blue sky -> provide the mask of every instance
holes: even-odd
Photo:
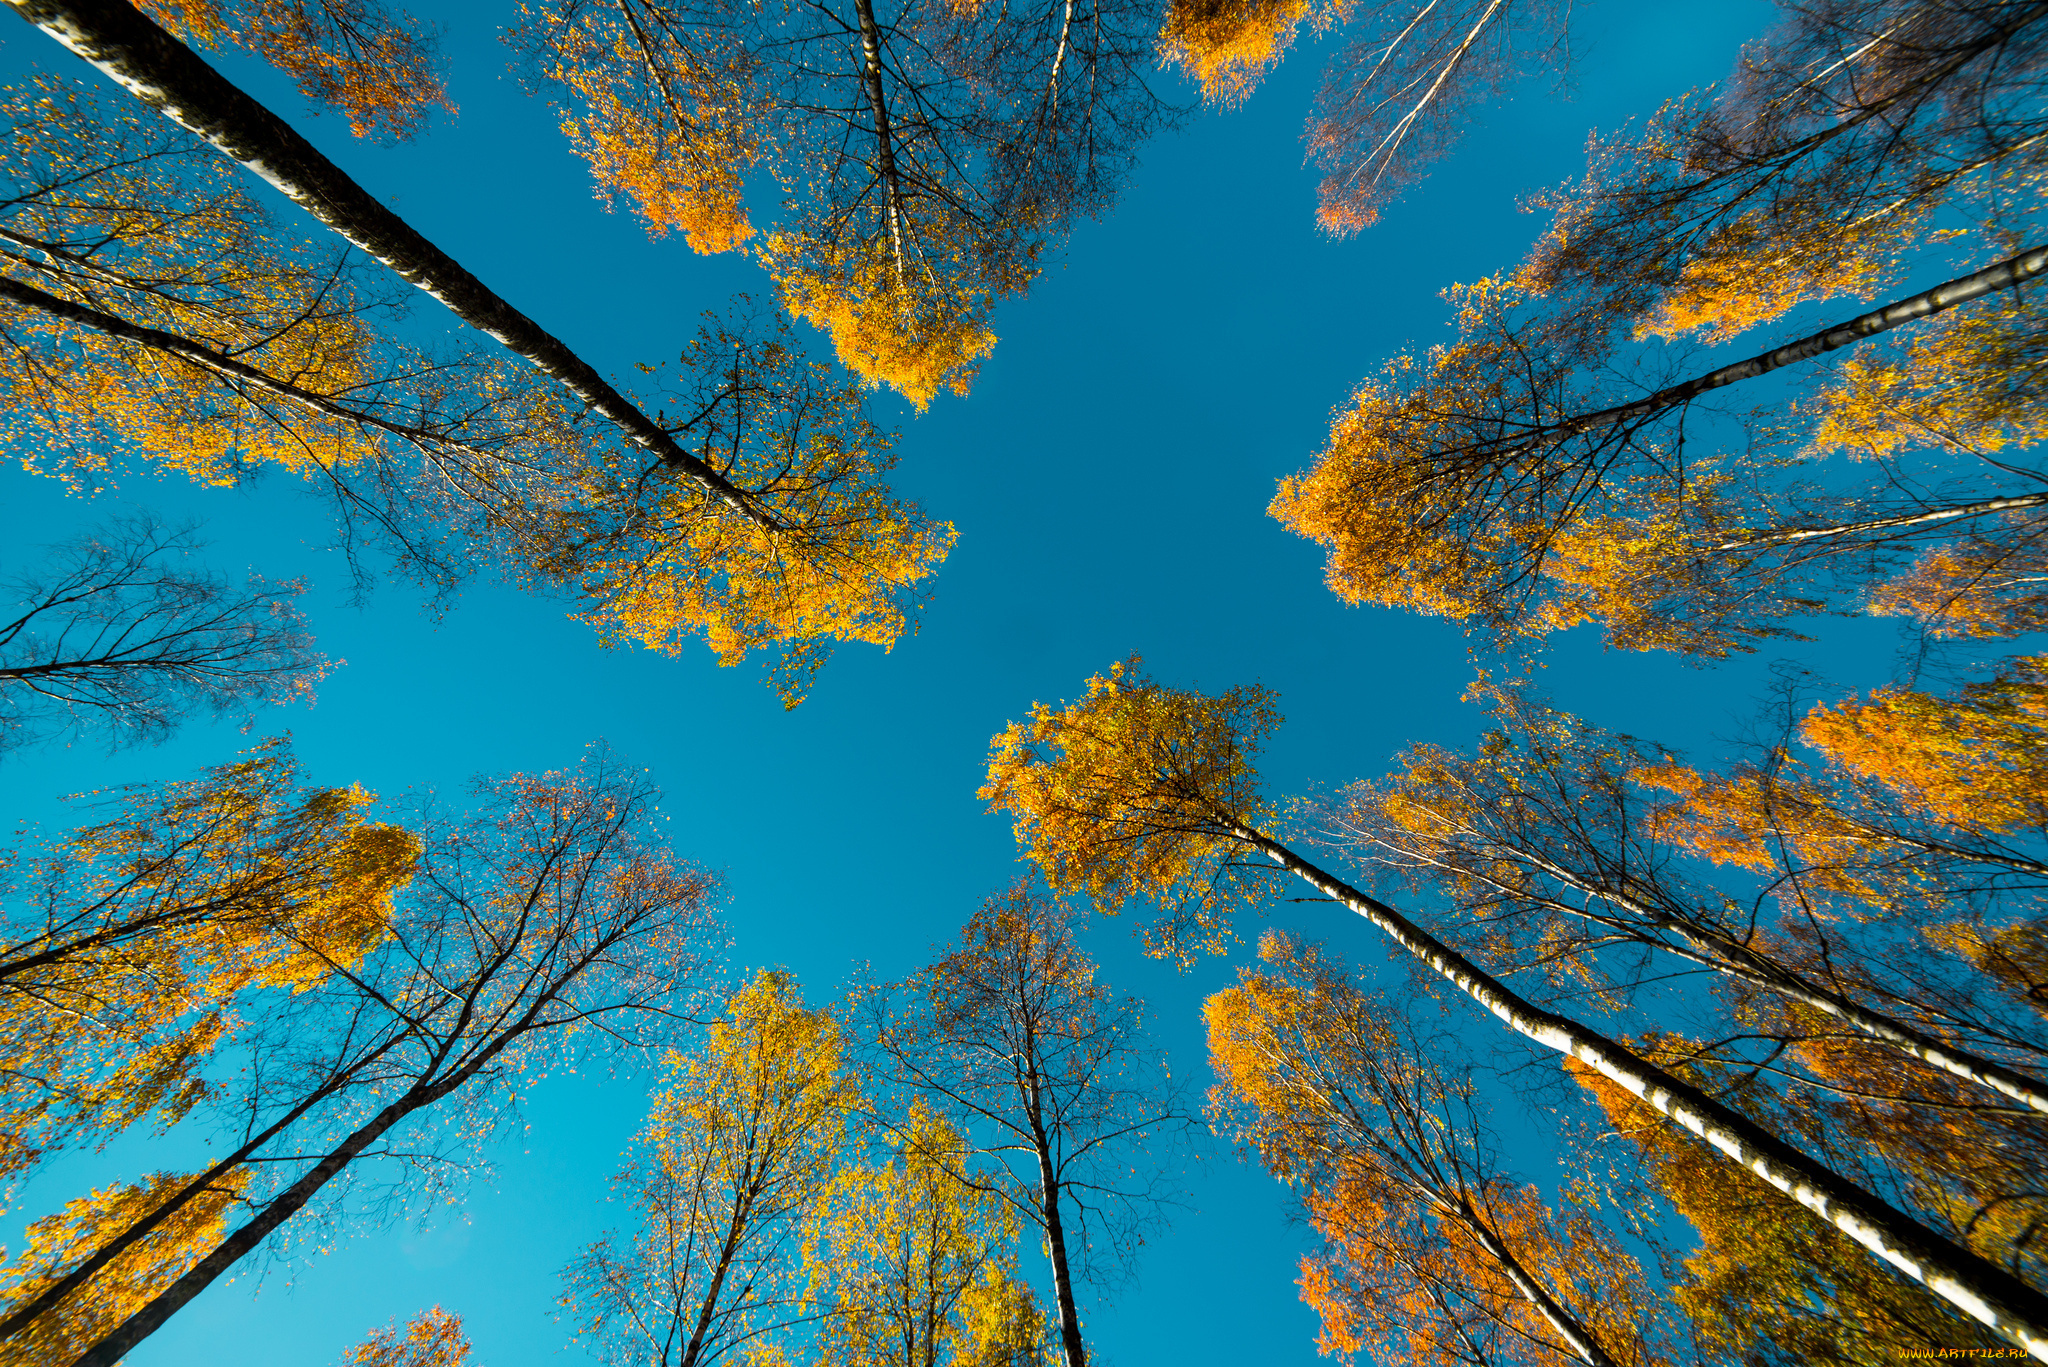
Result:
[[[1202,112],[1151,145],[1118,209],[1081,229],[1030,295],[998,314],[999,345],[969,399],[941,398],[917,421],[884,395],[880,413],[905,424],[897,486],[960,530],[918,634],[890,651],[843,649],[799,710],[785,713],[756,670],[601,647],[554,602],[479,583],[438,623],[401,580],[352,609],[323,510],[280,477],[232,492],[126,475],[97,505],[14,468],[0,471],[0,554],[9,567],[124,504],[205,520],[215,566],[314,581],[305,601],[325,653],[344,660],[312,706],[261,716],[256,733],[191,724],[166,746],[108,756],[86,746],[17,755],[0,768],[0,820],[63,823],[59,794],[185,774],[288,727],[313,781],[458,791],[469,774],[562,767],[600,737],[659,781],[675,848],[726,876],[733,974],[782,964],[822,999],[862,962],[884,977],[910,972],[1016,872],[1007,825],[974,801],[989,736],[1035,701],[1073,697],[1085,676],[1134,651],[1170,682],[1274,687],[1287,717],[1266,771],[1277,792],[1379,775],[1406,743],[1471,741],[1480,715],[1457,700],[1474,669],[1464,636],[1446,623],[1342,606],[1321,586],[1318,554],[1263,515],[1275,479],[1307,464],[1349,388],[1396,348],[1446,337],[1441,288],[1512,265],[1541,226],[1517,199],[1580,172],[1585,139],[1724,74],[1766,7],[1734,2],[1687,6],[1582,6],[1581,68],[1568,103],[1537,82],[1475,116],[1466,144],[1370,231],[1338,244],[1316,234],[1298,134],[1327,45],[1304,44],[1240,112]],[[437,1302],[464,1315],[487,1367],[582,1361],[551,1316],[555,1271],[610,1221],[605,1186],[642,1112],[645,1080],[579,1077],[546,1083],[460,1208],[375,1233],[309,1237],[305,1257],[208,1293],[132,1356],[134,1367],[325,1366],[369,1328]],[[309,119],[277,78],[237,60],[222,64],[459,260],[611,374],[673,357],[703,311],[767,282],[743,259],[695,257],[679,240],[649,243],[628,213],[603,213],[545,106],[522,95],[496,34],[509,5],[418,4],[446,32],[458,115],[399,150],[353,144],[337,118]],[[1283,1191],[1221,1151],[1193,1180],[1196,1204],[1142,1258],[1138,1281],[1086,1321],[1103,1367],[1203,1360],[1310,1363],[1314,1328],[1292,1285],[1303,1232],[1286,1224]],[[1543,681],[1568,706],[1608,726],[1697,746],[1731,730],[1765,677],[1759,657],[1706,673],[1668,657],[1607,655],[1582,631],[1555,648]],[[1234,972],[1216,961],[1183,975],[1150,961],[1115,923],[1093,939],[1107,981],[1147,998],[1178,1076],[1206,1086],[1197,1007]],[[54,1164],[21,1193],[14,1220],[173,1158],[135,1140]],[[1896,643],[1888,626],[1835,622],[1803,656],[1845,683],[1877,683]],[[7,20],[0,63],[90,75],[38,34]],[[1381,960],[1364,927],[1303,913],[1296,922],[1369,964]],[[1543,1161],[1541,1126],[1504,1113],[1502,1131]]]

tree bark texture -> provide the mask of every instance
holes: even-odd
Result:
[[[1391,907],[1346,884],[1259,831],[1233,822],[1230,833],[1340,904],[1366,918],[1407,951],[1526,1038],[1586,1064],[1688,1130],[1735,1163],[1822,1218],[1862,1246],[2043,1361],[2048,1361],[2048,1297],[2013,1275],[1945,1239],[1900,1210],[1790,1147],[1765,1129],[1579,1023],[1534,1006]]]
[[[155,109],[254,172],[336,232],[563,385],[615,424],[628,439],[748,518],[773,531],[776,520],[712,466],[681,448],[673,436],[618,391],[574,351],[493,291],[370,194],[278,117],[227,80],[174,37],[122,0],[6,0],[21,15]]]

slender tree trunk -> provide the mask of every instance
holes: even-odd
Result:
[[[492,454],[465,442],[402,425],[350,407],[316,391],[271,376],[253,366],[187,338],[163,330],[139,325],[115,315],[70,301],[8,277],[0,276],[0,298],[146,347],[354,425],[373,428],[413,442],[459,448],[484,457]]]
[[[1487,455],[1507,455],[1536,443],[1650,416],[1679,406],[1706,393],[1783,368],[1949,310],[2002,289],[2014,287],[2048,269],[2048,246],[2042,246],[1784,345],[1625,404],[1591,412],[1458,450]]]
[[[263,178],[330,228],[566,387],[617,425],[627,438],[740,514],[771,530],[780,523],[717,470],[681,447],[673,436],[614,388],[587,362],[436,247],[273,114],[124,0],[6,0],[24,17],[145,102]]]
[[[724,1284],[731,1268],[747,1222],[747,1203],[736,1201],[728,1226],[727,1236],[721,1244],[719,1260],[710,1285],[702,1298],[692,1333],[677,1367],[696,1367],[702,1356],[705,1344]],[[703,1179],[701,1168],[697,1179],[701,1183]]]
[[[882,79],[880,35],[871,0],[855,0],[863,57],[863,86],[870,104],[877,142],[877,172],[882,182],[898,287],[904,286],[906,273],[899,175],[895,160],[892,129]]]
[[[1501,845],[1506,854],[1530,860],[1572,889],[1628,909],[1650,927],[1671,930],[1699,952],[1684,958],[1832,1016],[1872,1039],[1934,1068],[1987,1088],[2042,1113],[2048,1113],[2048,1084],[2024,1072],[1948,1044],[1905,1023],[1822,986],[1727,935],[1674,914],[1658,911],[1622,893],[1578,877],[1572,872],[1519,847]],[[1599,916],[1595,923],[1625,935],[1648,947],[1672,951],[1672,946],[1645,933],[1645,925]],[[1574,915],[1584,914],[1559,902],[1558,909]]]
[[[194,1266],[76,1359],[71,1367],[115,1367],[139,1343],[244,1256],[258,1247],[276,1228],[305,1205],[326,1184],[341,1174],[358,1155],[407,1115],[434,1102],[460,1083],[452,1081],[430,1088],[419,1089],[391,1104],[337,1147]]]
[[[1087,1357],[1079,1323],[1067,1253],[1060,1203],[1060,1185],[1056,1179],[1049,1147],[1034,1118],[1033,1130],[1040,1177],[1040,1211],[1044,1226],[1052,1269],[1056,1305],[1065,1367],[1086,1367]]]
[[[198,1176],[193,1178],[160,1205],[97,1250],[76,1267],[26,1303],[15,1308],[0,1322],[0,1341],[13,1338],[171,1216],[271,1140],[339,1090],[342,1082],[336,1082],[303,1099],[299,1104]],[[358,1063],[358,1067],[372,1062],[400,1043],[404,1036],[388,1042]]]
[[[1566,1342],[1571,1352],[1590,1367],[1619,1367],[1577,1318],[1524,1269],[1508,1248],[1475,1212],[1465,1209],[1453,1211],[1454,1215],[1523,1295]]]
[[[1786,528],[1763,531],[1747,539],[1727,541],[1711,547],[1716,552],[1729,552],[1843,536],[1864,532],[1906,528],[2003,512],[2031,509],[2048,505],[2048,493],[2001,498],[1884,518],[1813,528]]]
[[[1945,1239],[1906,1214],[1787,1145],[1774,1134],[1574,1020],[1535,1007],[1391,907],[1347,885],[1263,833],[1223,814],[1231,834],[1334,900],[1366,918],[1407,951],[1525,1037],[1586,1064],[1687,1129],[1730,1160],[1821,1217],[1862,1246],[2043,1361],[2048,1361],[2048,1298],[2017,1277]]]

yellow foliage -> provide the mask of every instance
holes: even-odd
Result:
[[[676,656],[699,635],[726,667],[759,650],[781,649],[775,683],[788,707],[800,702],[835,641],[865,641],[889,648],[909,626],[914,589],[944,558],[955,539],[952,524],[929,522],[915,505],[898,502],[881,478],[895,464],[884,439],[863,424],[859,432],[814,434],[776,469],[734,471],[790,529],[770,531],[689,482],[661,477],[658,485],[623,458],[592,463],[538,527],[528,558],[542,578],[572,584],[594,605],[577,618],[596,625],[606,642],[631,642]],[[777,453],[760,452],[762,467]]]
[[[1656,310],[1636,327],[1637,336],[1674,339],[1691,333],[1710,344],[1729,340],[1752,328],[1779,319],[1801,303],[1849,297],[1868,300],[1898,276],[1898,254],[1916,241],[1925,225],[1917,214],[1889,214],[1845,229],[1826,214],[1811,219],[1780,216],[1767,223],[1761,214],[1748,214],[1718,226],[1689,257],[1676,283],[1662,297]]]
[[[1062,710],[1034,703],[1031,717],[993,738],[987,782],[977,794],[991,809],[1010,812],[1018,845],[1058,893],[1083,893],[1112,915],[1132,896],[1153,899],[1167,913],[1155,928],[1152,951],[1185,959],[1196,948],[1219,953],[1227,941],[1231,904],[1256,905],[1271,884],[1246,866],[1236,831],[1254,827],[1271,814],[1260,794],[1254,761],[1264,739],[1280,722],[1272,694],[1255,686],[1237,687],[1217,697],[1168,688],[1137,672],[1137,656],[1087,680],[1087,696]]]
[[[1044,1323],[1031,1292],[1015,1275],[1015,1224],[1006,1204],[996,1194],[970,1186],[959,1177],[966,1149],[958,1132],[920,1100],[897,1135],[898,1158],[881,1168],[844,1168],[836,1181],[830,1212],[814,1230],[810,1248],[816,1286],[830,1288],[819,1343],[819,1367],[1038,1367],[1046,1362]]]
[[[1884,785],[1915,808],[1961,829],[1988,832],[2014,832],[2048,825],[2048,655],[2016,659],[1992,681],[1964,686],[1960,697],[1944,698],[1913,690],[1887,688],[1834,707],[1816,706],[1802,725],[1802,738],[1847,770]]]
[[[1168,7],[1158,44],[1164,61],[1177,62],[1189,76],[1202,84],[1204,99],[1232,108],[1243,103],[1291,45],[1304,21],[1321,31],[1349,17],[1350,0],[1174,0]]]
[[[207,1094],[196,1072],[232,1031],[234,997],[249,989],[304,990],[363,959],[388,933],[394,894],[411,879],[421,846],[412,833],[366,820],[372,797],[359,788],[308,790],[300,786],[290,752],[274,742],[243,761],[213,770],[205,779],[128,794],[121,814],[77,831],[42,862],[42,885],[50,916],[11,923],[0,986],[0,1136],[0,1161],[18,1167],[33,1162],[40,1147],[118,1131],[146,1115],[171,1124]]]
[[[786,309],[830,333],[840,361],[871,386],[890,385],[922,412],[942,387],[964,397],[997,339],[987,322],[997,298],[1026,289],[1037,268],[1033,259],[984,266],[976,260],[973,225],[941,215],[913,220],[901,230],[914,240],[900,252],[889,232],[877,229],[860,239],[827,242],[817,233],[778,232],[769,236],[761,260],[776,280]]]
[[[402,141],[422,131],[432,106],[449,107],[431,35],[411,16],[386,10],[375,0],[143,0],[143,8],[158,22],[188,42],[215,49],[228,45],[250,48],[295,79],[306,98],[341,110],[357,137],[381,134]]]
[[[229,1214],[242,1197],[241,1182],[229,1178],[206,1188],[67,1297],[0,1346],[0,1367],[63,1367],[152,1300],[222,1239]],[[27,1230],[28,1251],[0,1272],[0,1303],[16,1306],[35,1296],[113,1238],[153,1212],[191,1180],[192,1176],[156,1172],[140,1183],[106,1188],[69,1202],[60,1213],[34,1222]]]
[[[714,254],[735,248],[754,234],[740,199],[746,173],[760,153],[759,113],[746,83],[747,60],[743,51],[696,31],[693,47],[658,40],[674,35],[673,25],[648,28],[655,15],[640,16],[628,0],[619,7],[581,6],[572,11],[525,12],[527,22],[545,24],[553,39],[544,63],[546,77],[573,95],[581,112],[560,124],[575,150],[589,162],[603,196],[630,200],[654,237],[680,230],[697,253]]]
[[[1462,1346],[1501,1332],[1567,1360],[1574,1356],[1510,1273],[1510,1265],[1544,1290],[1620,1363],[1646,1367],[1657,1359],[1646,1343],[1659,1318],[1637,1264],[1602,1227],[1582,1214],[1557,1219],[1533,1187],[1517,1187],[1492,1173],[1470,1108],[1469,1085],[1447,1079],[1393,1023],[1387,1009],[1314,948],[1269,931],[1259,945],[1264,968],[1240,970],[1238,986],[1213,995],[1203,1004],[1210,1058],[1218,1079],[1209,1108],[1274,1175],[1302,1190],[1303,1206],[1324,1247],[1301,1261],[1302,1299],[1319,1315],[1321,1351],[1348,1359],[1364,1351],[1395,1365],[1475,1360]]]
[[[39,289],[203,344],[305,389],[336,396],[359,395],[373,379],[373,336],[366,319],[373,307],[338,260],[271,241],[267,217],[243,186],[238,168],[192,141],[164,133],[155,117],[104,111],[93,96],[73,83],[41,77],[0,99],[0,133],[15,194],[4,221],[16,240],[0,248],[0,270]],[[250,467],[273,462],[302,476],[375,458],[372,436],[352,423],[231,388],[212,372],[153,349],[10,305],[0,309],[0,398],[28,419],[11,425],[17,452],[31,470],[51,446],[61,450],[76,479],[105,470],[108,451],[127,451],[207,483],[231,484]],[[55,244],[91,244],[90,260]],[[50,247],[18,246],[21,237]]]
[[[1840,366],[1827,390],[1802,408],[1817,418],[1808,448],[1816,454],[1845,453],[1859,457],[1886,459],[1904,448],[1933,447],[1968,453],[1989,453],[2032,446],[2048,436],[2048,419],[2037,399],[2048,364],[2048,345],[2039,308],[2030,297],[1983,302],[1942,315],[1931,323],[1882,347],[1866,346],[1851,354]]]
[[[345,1361],[361,1367],[467,1367],[473,1349],[463,1332],[461,1318],[435,1305],[407,1322],[376,1330],[362,1343],[354,1347]]]

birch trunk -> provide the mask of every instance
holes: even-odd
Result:
[[[170,1285],[74,1361],[71,1367],[117,1367],[126,1354],[239,1260],[259,1246],[277,1228],[339,1174],[372,1143],[409,1114],[432,1103],[460,1083],[452,1082],[406,1095],[383,1110],[370,1123],[356,1130],[253,1218]]]
[[[1526,1038],[1584,1063],[1696,1135],[1727,1158],[1821,1217],[1860,1245],[2044,1362],[2048,1362],[2048,1298],[2020,1279],[1929,1230],[1908,1215],[1795,1150],[1768,1131],[1576,1021],[1534,1006],[1389,906],[1344,883],[1262,833],[1226,817],[1226,830],[1327,896],[1367,919],[1408,952]]]
[[[714,468],[683,449],[671,434],[620,393],[575,352],[493,291],[364,189],[274,114],[240,90],[154,22],[121,0],[5,0],[24,17],[143,101],[258,175],[338,234],[566,387],[615,424],[628,439],[741,515],[772,531],[780,529],[778,521]]]
[[[1034,1132],[1037,1142],[1037,1158],[1040,1174],[1040,1212],[1043,1219],[1053,1276],[1055,1297],[1065,1367],[1086,1367],[1087,1356],[1079,1325],[1059,1205],[1060,1186],[1055,1178],[1049,1145],[1034,1119]]]
[[[1872,1039],[1936,1069],[1994,1091],[2048,1115],[2048,1084],[2026,1073],[1946,1043],[1892,1017],[1824,987],[1726,935],[1676,915],[1655,910],[1622,893],[1578,877],[1569,870],[1512,845],[1493,846],[1513,857],[1529,860],[1567,886],[1587,896],[1607,901],[1635,913],[1640,922],[1594,916],[1561,902],[1550,904],[1563,913],[1584,917],[1651,948],[1680,953],[1686,960],[1824,1012]],[[1698,951],[1688,955],[1645,933],[1645,928],[1669,929]]]
[[[1656,392],[1641,399],[1537,427],[1500,440],[1454,449],[1488,455],[1504,455],[1536,443],[1653,415],[1681,405],[1701,395],[1842,348],[1910,323],[1934,316],[1997,291],[2014,287],[2048,269],[2048,246],[2042,246],[1763,353]]]
[[[1816,528],[1783,528],[1760,533],[1749,539],[1723,542],[1711,548],[1717,552],[1729,552],[1867,532],[1905,528],[1986,515],[1998,512],[2025,510],[2048,505],[2048,494],[2034,494],[1995,499],[1920,512]]]
[[[1566,1342],[1571,1352],[1589,1367],[1619,1367],[1588,1330],[1534,1278],[1529,1275],[1512,1253],[1474,1213],[1468,1210],[1457,1210],[1453,1214],[1522,1294]]]
[[[274,377],[253,366],[185,337],[144,325],[53,295],[14,279],[0,276],[0,298],[159,352],[345,422],[382,431],[411,442],[455,448],[488,458],[491,454],[471,444],[393,422],[343,404],[326,395]]]

